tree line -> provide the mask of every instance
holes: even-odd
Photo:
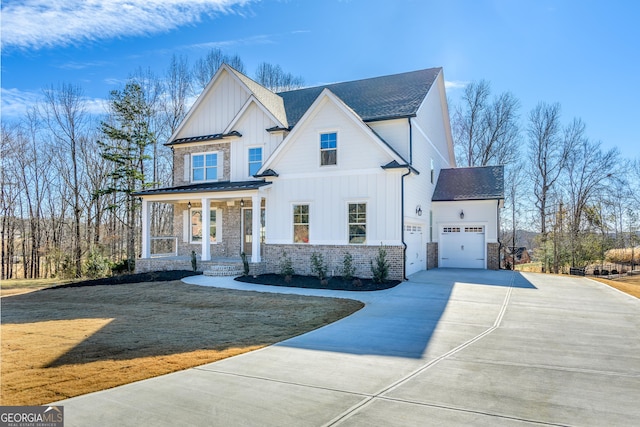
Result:
[[[21,118],[12,121],[2,120],[0,150],[2,165],[0,189],[1,278],[98,277],[113,271],[132,271],[139,248],[140,201],[132,195],[139,190],[172,184],[172,152],[164,144],[175,131],[185,116],[190,105],[224,62],[246,75],[245,65],[237,55],[227,55],[219,49],[213,49],[191,64],[186,56],[172,56],[166,69],[160,74],[141,68],[131,73],[124,86],[109,93],[104,114],[90,112],[89,102],[80,85],[65,83],[43,89],[41,98]],[[282,91],[302,87],[303,78],[284,71],[277,65],[262,63],[256,68],[255,79],[269,89]],[[170,205],[152,204],[152,235],[172,235],[173,211]]]
[[[467,85],[459,103],[453,110],[452,124],[458,166],[476,166],[505,165],[505,211],[502,216],[500,240],[505,254],[511,254],[519,245],[518,229],[533,229],[539,233],[535,257],[542,264],[542,271],[559,273],[568,267],[584,267],[591,263],[604,260],[606,252],[614,248],[630,248],[640,244],[640,159],[624,159],[617,149],[604,149],[601,142],[589,139],[586,124],[579,118],[563,120],[560,103],[540,102],[522,118],[519,100],[509,91],[492,97],[489,81],[481,80]]]

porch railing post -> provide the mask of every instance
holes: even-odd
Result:
[[[257,263],[261,262],[260,245],[261,235],[260,237],[261,227],[261,197],[258,195],[252,195],[252,250],[251,263]]]
[[[142,225],[141,258],[143,259],[150,258],[151,256],[150,246],[151,242],[150,235],[150,224],[149,203],[146,199],[142,199],[141,213],[142,219]]]
[[[210,238],[210,199],[206,198],[202,198],[202,250],[201,261],[211,261]]]

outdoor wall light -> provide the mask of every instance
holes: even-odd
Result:
[[[421,204],[420,206],[419,204],[416,208],[416,214],[419,216],[423,215],[422,214]]]
[[[461,209],[459,216],[460,216],[460,219],[464,219],[464,213]]]
[[[187,208],[190,209],[191,209],[191,202],[189,201],[187,205]]]
[[[240,204],[241,207],[244,207],[245,203],[243,199],[241,199]]]

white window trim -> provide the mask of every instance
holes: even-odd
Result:
[[[187,218],[188,238],[188,243],[195,245],[202,245],[202,241],[193,241],[192,230],[192,225],[191,220],[193,212],[198,211],[202,212],[202,207],[194,207],[184,212],[188,212]],[[215,208],[211,208],[210,211],[216,211],[216,241],[209,244],[214,245],[220,243],[222,234],[222,222],[221,209]]]
[[[222,168],[225,164],[221,161],[223,152],[219,150],[216,151],[196,152],[190,154],[189,161],[189,181],[193,183],[214,182],[218,181],[221,174],[220,168],[222,162]],[[193,175],[193,157],[196,156],[201,155],[205,156],[209,154],[215,154],[217,162],[216,167],[216,178],[212,179],[194,180]],[[206,169],[206,165],[204,168]],[[205,173],[206,176],[206,170]]]
[[[297,245],[306,245],[310,244],[311,240],[311,224],[312,210],[311,203],[307,202],[293,202],[290,207],[291,221],[291,238],[290,240],[292,244]],[[295,224],[294,219],[293,214],[294,216],[293,210],[295,206],[301,206],[305,204],[308,208],[308,224],[307,222],[308,230],[308,242],[295,242]]]
[[[339,164],[340,160],[340,132],[336,129],[327,129],[325,130],[319,130],[317,136],[317,140],[318,166],[323,169],[337,168]],[[321,134],[329,134],[334,132],[336,135],[336,163],[333,165],[322,165],[322,149],[320,148],[321,140]]]
[[[369,204],[367,200],[350,200],[346,202],[346,218],[347,222],[346,233],[346,241],[348,245],[367,245],[369,236]],[[349,204],[365,204],[365,209],[366,207],[365,213],[366,217],[365,226],[366,233],[364,242],[360,243],[351,243],[350,238],[349,227],[351,223],[349,221]]]
[[[264,164],[265,160],[265,145],[264,144],[260,145],[251,145],[246,147],[246,152],[245,150],[246,158],[245,164],[246,168],[246,174],[249,178],[253,178],[253,175],[251,175],[250,170],[250,166],[249,151],[252,149],[257,148],[261,148],[262,150],[261,166],[257,169],[259,170]]]

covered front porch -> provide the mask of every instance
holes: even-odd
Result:
[[[240,183],[229,182],[201,184],[170,188],[149,190],[138,193],[142,200],[142,230],[141,255],[136,264],[136,271],[146,271],[184,269],[192,269],[192,261],[195,257],[197,271],[233,270],[229,266],[240,266],[240,275],[243,271],[241,253],[245,254],[253,273],[261,271],[265,225],[266,192],[264,188],[270,184],[263,181],[249,181]],[[173,212],[173,223],[171,235],[154,235],[152,224],[153,204],[171,205]]]

